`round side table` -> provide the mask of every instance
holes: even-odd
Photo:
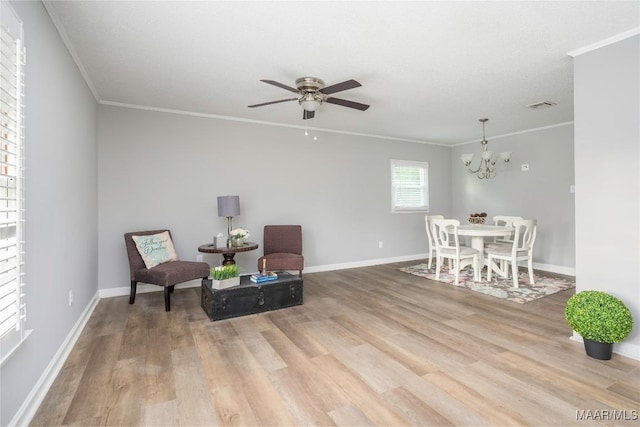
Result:
[[[222,265],[231,265],[235,264],[234,257],[236,253],[250,251],[254,250],[258,248],[258,244],[251,242],[245,242],[243,246],[239,247],[217,247],[211,243],[202,245],[198,247],[198,251],[204,253],[214,253],[222,254],[224,259]]]

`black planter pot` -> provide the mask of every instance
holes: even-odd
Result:
[[[596,359],[603,360],[610,360],[612,356],[613,343],[603,343],[583,338],[585,350],[588,356]]]

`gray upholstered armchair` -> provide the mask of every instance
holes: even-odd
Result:
[[[299,225],[265,225],[264,230],[263,242],[264,254],[258,261],[258,269],[262,270],[263,266],[263,262],[266,262],[266,270],[273,271],[298,270],[301,278],[304,265],[304,259],[302,253],[302,227]]]
[[[132,236],[145,236],[165,232],[170,230],[154,230],[150,231],[131,232],[123,234],[125,241],[130,269],[131,290],[129,304],[133,304],[135,301],[137,282],[148,283],[164,287],[165,311],[170,311],[170,293],[172,293],[176,284],[182,283],[191,280],[208,278],[210,271],[209,265],[205,262],[185,261],[178,260],[162,263],[151,268],[147,268],[144,261],[137,248]]]

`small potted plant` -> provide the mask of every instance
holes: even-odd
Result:
[[[607,360],[611,359],[613,344],[624,340],[632,330],[633,322],[631,312],[621,300],[614,296],[601,291],[588,290],[579,292],[571,297],[566,303],[565,316],[568,323],[574,331],[583,337],[586,353],[591,357],[602,360]]]
[[[239,285],[240,281],[239,272],[237,265],[233,264],[232,265],[216,266],[218,267],[211,268],[212,286],[213,289],[224,289],[230,287]]]
[[[244,240],[250,236],[249,231],[241,228],[236,229],[232,230],[231,229],[229,239],[230,237],[230,246],[235,247],[242,247],[244,244]]]

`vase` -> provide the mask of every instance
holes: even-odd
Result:
[[[240,278],[241,277],[238,276],[227,279],[220,280],[212,279],[212,288],[215,289],[225,289],[231,287],[236,286],[240,284]]]
[[[240,237],[231,237],[230,242],[232,243],[230,243],[232,247],[240,247],[244,246],[244,238]]]
[[[613,343],[604,343],[596,341],[583,338],[585,350],[588,356],[596,359],[603,360],[610,360],[612,356]]]

